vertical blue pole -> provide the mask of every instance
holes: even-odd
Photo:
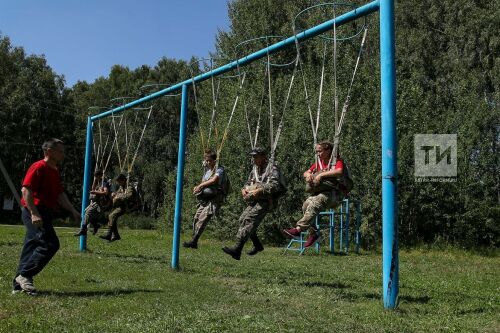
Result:
[[[178,157],[177,170],[176,193],[174,223],[173,237],[172,254],[171,266],[174,270],[179,268],[179,254],[180,232],[182,209],[183,182],[184,174],[185,151],[186,141],[187,114],[188,100],[188,87],[185,83],[182,87],[181,112],[180,123]]]
[[[335,223],[334,216],[335,212],[331,209],[330,208],[329,215],[329,226],[330,230],[329,241],[329,248],[332,255],[334,252],[334,231]]]
[[[380,16],[381,92],[381,117],[382,139],[382,216],[383,238],[383,300],[385,308],[394,309],[397,305],[397,300],[399,285],[397,218],[397,153],[396,118],[396,85],[395,62],[395,38],[394,15],[394,0],[380,0]]]
[[[356,209],[356,254],[359,254],[360,238],[360,231],[361,213],[361,202],[358,200],[355,205]]]
[[[339,223],[339,253],[342,253],[343,249],[342,250],[343,244],[343,221],[344,223],[343,214],[343,201],[340,206]]]
[[[92,121],[89,116],[87,120],[86,143],[85,154],[84,175],[82,191],[82,200],[81,215],[82,219],[81,223],[81,227],[83,227],[84,219],[83,221],[85,209],[89,203],[89,193],[91,182],[92,155],[93,137],[93,125]],[[83,253],[86,249],[86,236],[81,234],[79,241],[79,250]]]
[[[345,206],[346,224],[345,228],[346,236],[346,243],[345,250],[346,254],[348,254],[349,246],[349,225],[350,221],[349,206],[349,198],[345,199]]]

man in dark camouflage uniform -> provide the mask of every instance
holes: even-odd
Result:
[[[248,204],[239,219],[240,225],[237,235],[237,243],[232,247],[224,247],[222,250],[239,261],[243,247],[249,238],[253,241],[253,248],[246,254],[254,255],[263,250],[263,246],[257,236],[256,230],[266,215],[274,208],[277,203],[277,198],[286,191],[279,168],[275,165],[268,165],[269,163],[265,149],[258,147],[253,149],[250,153],[253,159],[254,166],[249,178],[241,192],[243,198]]]
[[[136,199],[137,194],[135,189],[131,184],[127,184],[127,177],[123,174],[121,174],[115,179],[119,186],[118,190],[112,193],[112,210],[109,215],[108,220],[108,231],[106,235],[99,236],[103,239],[111,242],[116,241],[121,239],[118,230],[117,221],[119,217],[123,215],[134,206],[134,202]]]

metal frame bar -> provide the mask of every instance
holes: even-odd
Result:
[[[92,122],[99,119],[118,113],[182,89],[183,93],[183,102],[186,97],[188,86],[230,71],[255,61],[299,42],[312,38],[332,29],[379,10],[380,14],[381,113],[382,123],[382,213],[383,235],[383,294],[385,308],[396,308],[399,285],[398,256],[397,225],[397,166],[396,109],[394,0],[375,0],[354,10],[276,43],[230,63],[174,85],[142,98],[89,118],[87,129],[87,140],[82,201],[82,215],[88,203],[89,180],[91,176],[91,170]],[[184,169],[185,127],[187,108],[187,100],[181,105],[181,128],[178,157],[176,198],[172,268],[178,269],[178,252],[179,240],[177,239],[180,228],[182,197],[182,178]],[[85,237],[81,237],[80,242],[85,242]]]

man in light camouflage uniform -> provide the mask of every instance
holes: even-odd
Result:
[[[254,167],[244,187],[241,191],[242,196],[248,205],[242,213],[239,219],[240,225],[237,235],[237,243],[232,247],[224,247],[222,250],[239,261],[243,247],[249,238],[253,241],[253,248],[246,254],[254,255],[263,250],[264,248],[257,236],[257,229],[263,219],[276,205],[278,197],[286,191],[278,166],[274,165],[270,166],[265,149],[258,147],[252,150],[250,154],[253,158]]]
[[[118,230],[117,222],[118,218],[126,213],[133,206],[137,196],[136,192],[134,188],[131,184],[127,184],[127,177],[123,174],[121,174],[115,179],[119,186],[118,190],[112,193],[112,199],[113,201],[112,206],[113,208],[109,215],[108,220],[108,231],[106,235],[99,236],[103,239],[111,242],[116,241],[121,239]]]
[[[312,194],[304,201],[302,208],[303,216],[297,223],[295,228],[285,229],[282,231],[285,237],[298,239],[302,231],[309,230],[309,235],[306,241],[305,247],[309,247],[314,244],[319,237],[319,230],[316,229],[313,223],[316,216],[323,210],[337,206],[347,194],[338,180],[343,176],[344,162],[338,155],[335,166],[330,166],[331,157],[332,157],[333,144],[327,141],[318,143],[315,148],[318,159],[303,175],[306,182],[306,190]]]
[[[216,169],[217,153],[211,149],[207,149],[204,153],[204,165],[205,171],[201,183],[194,187],[193,194],[197,196],[199,202],[197,206],[197,210],[194,216],[193,229],[193,235],[191,241],[182,243],[184,247],[196,249],[198,246],[198,240],[209,222],[214,215],[217,215],[223,200],[224,193],[222,187],[223,182],[227,176],[223,167],[218,165]]]

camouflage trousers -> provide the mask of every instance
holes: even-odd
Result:
[[[241,242],[245,243],[251,236],[256,234],[256,230],[268,212],[272,211],[268,200],[260,200],[252,203],[248,205],[242,213],[239,219],[240,225],[237,235],[237,237]]]
[[[309,196],[305,201],[302,206],[303,216],[297,223],[297,227],[304,231],[310,228],[315,228],[312,225],[316,216],[321,212],[327,209],[336,207],[343,199],[343,197],[341,193],[337,191],[332,191],[330,192],[324,192],[314,195]]]
[[[126,213],[126,209],[123,207],[117,206],[119,207],[114,207],[112,211],[110,213],[108,219],[108,226],[111,228],[117,225],[117,222],[118,218]]]
[[[218,213],[219,206],[216,202],[210,201],[202,201],[198,204],[196,212],[194,216],[193,225],[193,236],[197,238],[201,235],[211,219],[214,215]]]
[[[96,223],[104,218],[104,213],[100,206],[95,202],[91,202],[87,207],[84,212],[84,220],[83,222],[84,226],[89,226],[87,225],[92,224]]]

